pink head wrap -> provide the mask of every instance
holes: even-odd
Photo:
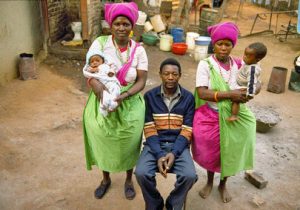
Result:
[[[111,27],[111,25],[115,18],[119,16],[124,16],[128,18],[132,24],[134,26],[138,18],[138,7],[135,2],[131,2],[129,3],[119,3],[105,4],[105,19]]]
[[[223,40],[227,39],[231,41],[234,47],[235,45],[238,37],[239,31],[238,27],[233,23],[231,22],[223,22],[225,23],[221,23],[211,26],[210,25],[207,29],[210,36],[212,40],[213,45],[214,44],[219,40]]]

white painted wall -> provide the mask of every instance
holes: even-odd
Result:
[[[19,76],[18,69],[19,54],[24,52],[29,53],[36,55],[41,50],[43,46],[42,25],[42,21],[41,10],[39,5],[39,1],[23,0],[1,0],[0,3],[0,86],[4,85],[11,80]]]

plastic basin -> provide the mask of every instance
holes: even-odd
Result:
[[[186,53],[188,46],[186,43],[173,43],[172,46],[172,51],[174,54],[183,55]]]
[[[155,35],[147,34],[142,34],[142,39],[145,44],[150,45],[156,45],[157,41],[158,41],[158,39]]]

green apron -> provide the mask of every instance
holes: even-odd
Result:
[[[247,108],[245,104],[241,103],[240,106],[240,110],[238,116],[239,120],[233,122],[229,122],[226,120],[231,114],[231,106],[232,104],[230,100],[222,100],[217,103],[219,116],[220,137],[221,171],[221,178],[222,178],[234,175],[239,171],[252,169],[254,164],[254,158],[256,135],[256,120],[252,112]],[[230,89],[228,85],[217,71],[213,67],[210,61],[206,59],[210,69],[210,79],[212,90],[219,91],[229,91]],[[205,103],[205,101],[199,98],[197,91],[195,90],[194,96],[195,94],[196,108],[197,108]]]

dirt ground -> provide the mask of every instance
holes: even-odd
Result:
[[[105,197],[100,200],[95,199],[93,194],[101,179],[101,173],[95,168],[91,171],[86,170],[85,165],[84,148],[82,130],[82,113],[87,97],[88,90],[85,85],[81,70],[83,62],[74,60],[68,60],[51,56],[38,66],[38,79],[23,81],[16,79],[0,89],[0,209],[6,210],[19,209],[44,209],[51,210],[66,209],[137,210],[144,209],[144,203],[141,192],[135,180],[137,195],[133,201],[125,200],[123,189],[125,174],[121,173],[112,174],[112,185]],[[299,141],[300,133],[299,126],[300,114],[299,110],[300,100],[299,93],[286,89],[284,93],[278,94],[270,93],[266,89],[273,66],[281,66],[288,69],[286,88],[289,80],[294,58],[300,50],[300,40],[292,37],[284,42],[280,42],[271,34],[263,34],[245,38],[241,38],[233,52],[234,56],[241,56],[245,47],[251,42],[258,41],[264,42],[268,48],[268,55],[262,62],[262,80],[264,84],[261,93],[253,100],[249,104],[253,106],[264,106],[274,109],[280,114],[282,121],[265,134],[257,133],[256,154],[256,164],[254,169],[268,181],[267,187],[263,189],[257,189],[244,179],[244,174],[240,173],[233,177],[229,178],[228,187],[233,199],[229,204],[222,203],[216,187],[220,176],[215,177],[215,186],[210,197],[204,200],[197,194],[206,181],[206,171],[196,165],[199,179],[189,193],[187,201],[187,210],[235,209],[239,210],[258,209],[300,209],[300,188]],[[180,83],[193,92],[195,81],[195,75],[197,64],[189,53],[183,56],[174,55],[170,52],[161,52],[158,47],[145,46],[149,59],[150,66],[146,90],[160,84],[158,73],[158,68],[161,61],[168,57],[175,57],[180,61],[183,67],[183,73]],[[244,5],[243,18],[237,22],[243,35],[249,33],[256,11],[264,11],[264,9],[249,5]],[[166,180],[158,176],[158,187],[165,198],[172,189],[175,179],[172,175]],[[233,5],[228,13],[235,14]],[[266,23],[258,28],[265,31]]]

